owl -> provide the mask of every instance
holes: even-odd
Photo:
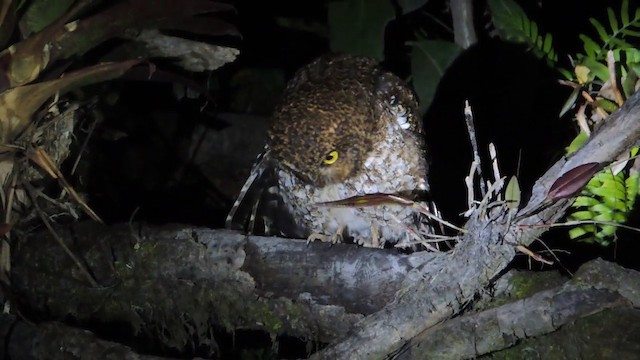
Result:
[[[386,244],[405,243],[411,239],[411,230],[422,220],[411,207],[387,203],[383,205],[358,207],[332,206],[327,203],[367,194],[397,194],[414,199],[425,195],[429,190],[427,178],[428,169],[422,128],[416,97],[409,87],[397,76],[380,68],[375,60],[349,55],[332,54],[321,57],[299,70],[288,84],[283,97],[273,114],[265,148],[227,218],[227,224],[232,225],[245,196],[256,183],[270,182],[266,195],[259,196],[252,206],[251,223],[261,222],[267,230],[273,228],[285,235],[325,241],[340,242],[347,240],[369,247],[382,247]],[[257,208],[267,209],[259,214]]]

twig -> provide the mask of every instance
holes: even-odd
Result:
[[[531,258],[537,261],[547,265],[553,265],[554,263],[555,262],[551,261],[545,259],[541,256],[535,253],[526,247],[522,245],[517,245],[516,248],[521,252],[527,255]]]
[[[465,100],[465,106],[464,110],[465,120],[473,153],[473,161],[477,164],[476,171],[480,181],[481,196],[485,196],[487,190],[484,184],[484,180],[482,175],[481,162],[475,128],[474,124],[474,120],[472,110],[469,104],[468,100]]]
[[[80,269],[81,273],[85,276],[91,286],[98,287],[97,283],[89,272],[79,259],[73,253],[64,242],[62,238],[57,234],[53,227],[50,223],[45,213],[40,207],[37,202],[35,194],[35,189],[26,181],[21,183],[22,184],[30,198],[32,202],[34,208],[38,214],[42,221],[56,241],[63,249],[76,265]]]
[[[11,270],[11,247],[9,242],[10,238],[10,232],[7,232],[2,238],[2,243],[0,249],[0,268],[1,272],[0,276],[3,282],[7,284],[11,284],[11,279],[8,275]],[[14,161],[14,167],[6,200],[5,207],[5,213],[4,224],[11,224],[12,220],[11,217],[18,175],[21,171],[24,161]]]
[[[95,110],[95,116],[93,117],[93,121],[89,127],[87,131],[87,135],[82,144],[79,151],[75,161],[69,174],[74,174],[85,151],[98,123],[103,119],[99,118],[102,116]]]
[[[496,182],[500,179],[501,179],[500,173],[497,161],[497,152],[494,144],[493,143],[489,143],[489,151],[492,164],[492,165],[494,180]],[[496,199],[498,200],[502,200],[502,195],[500,191],[499,192],[500,188],[496,193]]]
[[[624,100],[620,91],[618,87],[617,80],[617,76],[615,68],[615,61],[613,51],[609,50],[607,53],[607,61],[609,76],[609,81],[611,85],[612,91],[618,106],[622,106]]]
[[[469,173],[465,178],[465,184],[467,188],[467,195],[468,205],[467,209],[463,215],[465,217],[469,217],[473,212],[475,208],[474,205],[475,201],[474,188],[474,173],[476,172],[476,168],[480,165],[475,161],[473,161],[470,166]]]
[[[547,228],[568,226],[585,225],[583,224],[596,225],[605,225],[614,226],[628,230],[640,233],[640,229],[638,228],[619,223],[606,221],[588,220],[575,220],[577,221],[558,222],[551,224],[529,225],[521,225],[520,228]]]

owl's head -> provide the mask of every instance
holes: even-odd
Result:
[[[321,111],[308,107],[301,108],[293,107],[281,108],[274,116],[272,125],[269,132],[268,144],[279,166],[295,174],[305,182],[318,186],[342,182],[348,178],[356,175],[372,146],[372,137],[367,135],[373,131],[363,131],[362,127],[371,123],[359,118],[366,114],[351,114],[339,110],[341,107]]]
[[[381,72],[374,60],[348,55],[328,55],[320,58],[298,71],[288,85],[281,103],[274,112],[267,142],[280,167],[286,168],[308,183],[318,186],[341,182],[354,175],[363,168],[363,164],[376,141],[381,140],[379,113],[381,108],[377,102],[376,92],[380,86]]]

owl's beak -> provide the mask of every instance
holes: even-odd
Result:
[[[325,166],[320,169],[319,173],[321,180],[322,184],[331,184],[341,182],[347,179],[352,173],[352,167],[348,165],[345,161],[328,166]]]

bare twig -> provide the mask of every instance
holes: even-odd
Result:
[[[484,196],[486,193],[486,188],[482,174],[481,162],[475,128],[473,114],[472,110],[469,104],[468,100],[466,100],[465,103],[464,113],[469,137],[473,153],[473,160],[477,165],[475,169],[479,179],[481,192],[481,196]]]
[[[609,83],[611,84],[611,88],[615,98],[617,105],[620,106],[625,102],[620,91],[618,87],[616,70],[615,67],[616,63],[615,62],[613,51],[609,50],[607,53],[607,61],[609,76]]]
[[[68,247],[63,240],[57,233],[49,221],[47,215],[38,205],[35,193],[35,189],[27,182],[23,182],[22,184],[31,200],[32,204],[42,221],[56,241],[77,266],[92,287],[98,287],[98,284],[81,261],[73,253]]]
[[[493,174],[495,183],[496,182],[497,182],[502,178],[500,174],[499,168],[497,160],[497,152],[494,144],[493,143],[489,143],[489,151],[492,164]],[[498,200],[502,200],[502,195],[499,190],[496,193],[496,199]]]

